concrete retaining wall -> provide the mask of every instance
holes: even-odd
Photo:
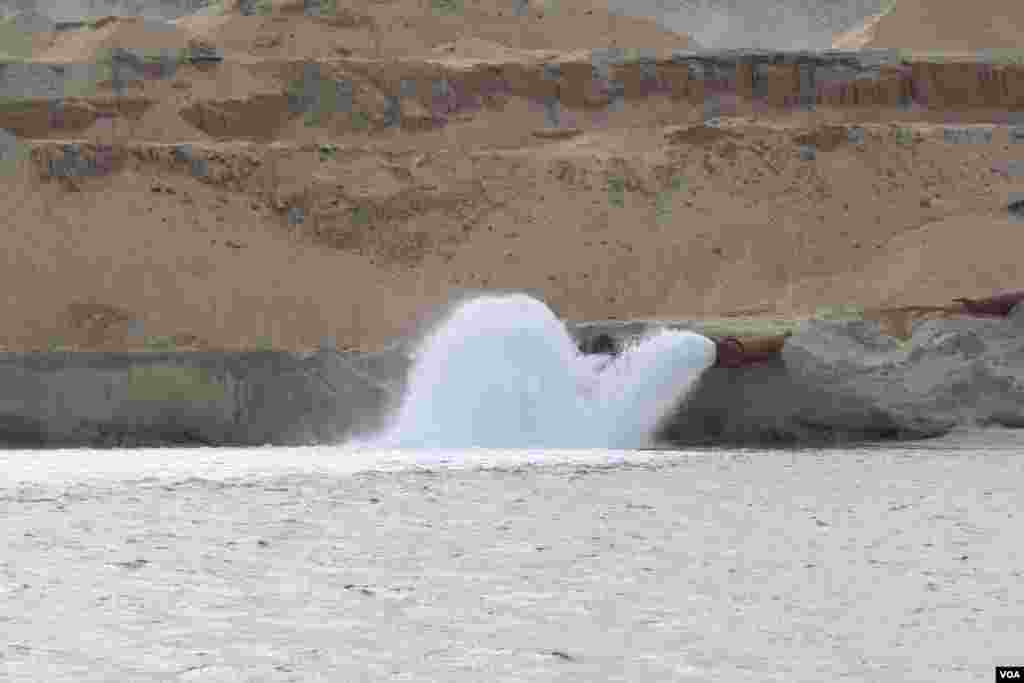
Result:
[[[162,353],[96,353],[0,353],[0,444],[10,446],[102,446],[201,443],[229,445],[298,444],[339,440],[354,430],[371,426],[382,412],[390,392],[354,368],[341,353],[298,354],[274,352],[216,353],[200,352]]]
[[[292,445],[336,442],[376,426],[401,394],[410,363],[408,342],[371,354],[324,352],[309,354],[275,352],[85,353],[0,354],[0,446],[122,446],[184,443],[230,445]],[[686,402],[662,425],[661,438],[676,445],[732,445],[813,444],[940,436],[959,424],[1024,425],[1024,312],[1023,308],[1006,319],[968,319],[921,322],[906,343],[882,334],[877,323],[861,320],[808,322],[786,341],[780,356],[758,366],[709,369]],[[578,343],[602,331],[621,343],[661,326],[707,331],[695,321],[610,321],[569,326]]]

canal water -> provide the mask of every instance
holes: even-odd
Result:
[[[0,635],[0,681],[728,681],[990,681],[996,665],[1024,664],[1024,492],[1024,438],[1016,431],[965,432],[914,444],[821,450],[394,450],[341,447],[304,448],[0,451]]]
[[[539,300],[517,295],[477,299],[462,305],[420,344],[403,399],[381,432],[344,445],[300,448],[0,451],[0,515],[3,550],[0,580],[0,681],[581,681],[808,681],[992,681],[995,665],[1024,664],[1024,457],[1024,437],[1013,431],[963,432],[927,442],[824,450],[655,450],[646,447],[656,423],[716,360],[712,341],[688,332],[659,332],[612,358],[583,357],[555,314]]]

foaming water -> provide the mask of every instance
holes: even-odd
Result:
[[[420,344],[404,397],[382,433],[353,445],[375,448],[459,449],[464,448],[591,448],[626,449],[647,447],[658,422],[671,410],[715,359],[715,344],[705,337],[691,332],[665,331],[652,335],[612,360],[580,354],[567,328],[544,303],[525,294],[480,297],[461,304]]]
[[[709,448],[681,450],[541,449],[459,449],[419,450],[354,448],[324,445],[292,447],[104,449],[0,450],[0,490],[44,485],[61,487],[83,485],[109,486],[117,482],[146,482],[150,485],[195,479],[222,482],[262,480],[291,476],[342,477],[364,474],[395,474],[423,472],[472,473],[479,470],[561,467],[648,467],[690,462],[694,458],[725,462],[753,462],[760,458],[779,458],[780,451],[751,448]],[[824,457],[858,461],[866,472],[876,465],[938,458],[952,466],[965,459],[977,459],[992,463],[1017,461],[1024,448],[1024,431],[1003,429],[959,429],[944,437],[915,442],[872,443],[836,448],[793,449],[786,457],[819,460]]]

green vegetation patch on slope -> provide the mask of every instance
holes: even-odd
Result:
[[[221,383],[213,379],[205,369],[199,368],[168,365],[153,365],[151,366],[132,366],[129,371],[128,395],[131,400],[180,401],[184,402],[199,401],[216,401],[224,399],[227,393],[226,387]]]

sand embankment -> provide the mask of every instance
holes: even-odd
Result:
[[[1016,285],[1021,238],[1006,210],[1020,188],[1020,129],[1011,125],[1024,106],[1024,72],[1017,66],[897,61],[884,54],[806,55],[791,64],[780,53],[677,55],[690,41],[647,20],[612,15],[598,7],[569,0],[555,5],[523,5],[519,14],[501,4],[358,3],[310,17],[298,3],[259,3],[249,16],[231,3],[220,16],[193,15],[162,24],[120,17],[40,36],[3,72],[4,188],[0,201],[6,261],[0,272],[0,346],[13,351],[54,349],[109,350],[143,349],[154,339],[172,340],[178,348],[378,348],[416,328],[422,312],[464,289],[524,289],[537,292],[567,319],[715,316],[742,309],[792,317],[835,303],[873,307],[939,304]]]

